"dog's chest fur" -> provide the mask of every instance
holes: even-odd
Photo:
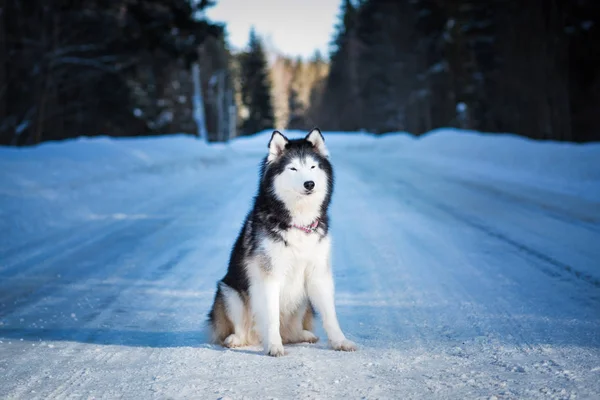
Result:
[[[311,276],[315,268],[327,268],[326,262],[330,249],[330,240],[329,236],[322,237],[318,232],[308,233],[298,229],[291,229],[284,234],[285,242],[267,240],[267,252],[272,263],[272,273],[278,276],[281,284],[280,299],[280,309],[283,314],[288,314],[294,311],[306,301],[307,294],[306,289],[307,281]]]

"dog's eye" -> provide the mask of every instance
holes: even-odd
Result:
[[[311,169],[313,169],[317,167],[313,165],[312,167],[311,165]]]
[[[291,167],[290,170],[295,171],[297,171],[297,169],[293,167]]]

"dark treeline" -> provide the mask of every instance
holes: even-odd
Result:
[[[366,130],[379,133],[402,130],[419,133],[440,127],[451,126],[495,132],[512,132],[534,138],[573,141],[600,140],[600,119],[597,114],[600,109],[600,2],[593,0],[495,0],[485,1],[463,0],[368,0],[358,1],[344,0],[331,57],[329,74],[323,83],[322,95],[311,106],[311,113],[323,128],[337,130]]]
[[[203,87],[209,101],[211,87],[208,82],[215,71],[228,70],[229,56],[223,36],[223,28],[202,18],[202,10],[211,5],[211,1],[163,0],[85,0],[81,1],[3,0],[0,10],[0,144],[24,145],[83,135],[109,134],[114,136],[180,132],[196,133],[192,104],[193,86],[190,65],[197,60],[201,66]],[[209,131],[213,131],[215,105],[207,101],[206,116]],[[231,86],[228,74],[223,75],[223,83]]]
[[[130,136],[198,132],[195,118],[193,62],[199,65],[204,119],[209,140],[218,140],[271,128],[308,129],[316,125],[323,129],[382,133],[403,130],[418,134],[440,127],[457,127],[492,132],[511,132],[534,138],[582,142],[600,139],[600,45],[600,2],[595,0],[488,0],[343,0],[329,63],[317,52],[310,60],[292,59],[277,54],[269,65],[269,55],[259,37],[251,31],[247,49],[234,55],[229,51],[222,26],[204,19],[202,11],[215,3],[209,0],[89,0],[79,1],[4,0],[0,4],[0,144],[24,145],[85,135]]]

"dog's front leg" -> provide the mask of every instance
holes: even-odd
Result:
[[[251,288],[251,297],[253,301],[253,308],[260,327],[263,344],[266,354],[277,357],[284,355],[284,350],[280,333],[280,308],[279,304],[280,294],[280,282],[275,276],[271,275],[265,276]]]
[[[331,345],[335,350],[350,351],[355,351],[357,347],[355,343],[347,339],[340,328],[336,313],[334,299],[334,284],[329,259],[327,263],[316,267],[309,279],[307,287],[309,299],[319,314],[321,314],[323,325]]]

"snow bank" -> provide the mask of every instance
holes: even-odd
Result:
[[[0,249],[23,240],[18,236],[26,232],[41,234],[49,228],[67,227],[69,221],[95,219],[99,215],[118,214],[122,203],[140,201],[141,193],[164,189],[168,174],[181,172],[199,165],[218,164],[226,161],[234,163],[241,157],[260,157],[265,154],[272,130],[266,130],[251,136],[237,138],[226,144],[207,144],[189,135],[173,135],[142,138],[119,138],[97,137],[45,143],[35,147],[21,148],[0,147],[0,231],[4,232],[0,240]],[[395,159],[412,159],[438,166],[440,170],[457,175],[504,181],[542,188],[551,192],[565,193],[600,202],[600,144],[577,144],[535,141],[509,134],[489,134],[451,129],[439,129],[419,137],[402,132],[377,136],[366,133],[324,132],[332,156],[350,149],[364,149],[366,157],[389,157],[392,164]],[[290,138],[304,137],[307,131],[282,131]],[[192,180],[199,171],[193,170],[183,178]]]
[[[367,133],[323,132],[333,157],[338,152],[355,148],[362,148],[372,156],[371,152],[376,151],[381,156],[411,158],[441,167],[447,171],[465,176],[473,175],[546,189],[552,192],[569,194],[600,202],[600,143],[579,144],[550,141],[538,141],[507,133],[483,133],[474,131],[446,128],[434,130],[418,137],[406,132],[396,132],[378,136]],[[235,139],[230,146],[239,151],[250,151],[264,154],[272,131],[266,130],[254,135]],[[282,132],[291,139],[306,136],[306,131],[291,130]]]
[[[208,150],[208,145],[190,136],[182,135],[171,135],[167,137],[162,136],[139,138],[84,137],[65,141],[43,143],[34,147],[0,147],[0,188],[14,187],[30,188],[34,186],[45,187],[81,179],[90,180],[94,177],[105,175],[109,173],[122,173],[129,170],[196,156]]]
[[[170,135],[142,138],[111,138],[105,137],[85,138],[56,142],[49,142],[33,147],[0,147],[0,233],[0,250],[16,243],[22,243],[37,237],[42,237],[50,230],[66,228],[74,221],[92,221],[105,218],[107,214],[123,217],[120,211],[125,205],[146,200],[139,195],[152,190],[159,190],[169,170],[184,171],[191,165],[219,160],[223,145],[208,145],[190,136],[182,135]]]
[[[499,133],[485,133],[455,129],[437,129],[419,137],[400,132],[383,136],[377,142],[377,148],[397,156],[413,158],[433,164],[453,173],[465,176],[473,175],[545,189],[549,191],[574,195],[596,201],[600,201],[600,143],[590,143],[582,144],[548,141],[538,141],[511,134]]]

